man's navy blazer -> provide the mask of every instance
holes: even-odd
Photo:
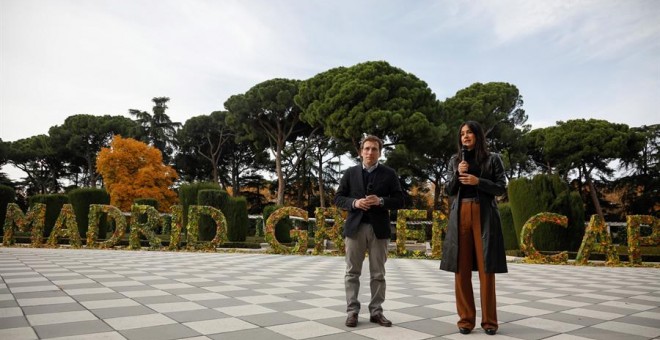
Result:
[[[364,181],[363,176],[363,166],[360,164],[346,170],[340,182],[334,201],[335,205],[339,208],[348,211],[348,215],[343,228],[343,236],[351,237],[357,233],[363,214],[367,214],[374,230],[376,237],[380,239],[391,238],[389,209],[400,209],[403,205],[403,195],[398,177],[396,173],[393,169],[381,164],[372,172],[371,177],[372,186],[370,193],[382,198],[384,202],[384,206],[373,206],[366,212],[360,209],[353,209],[353,202],[357,199],[366,197],[367,185]]]

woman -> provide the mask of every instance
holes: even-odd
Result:
[[[479,274],[482,317],[481,326],[489,336],[496,334],[498,327],[495,291],[495,273],[507,273],[507,267],[503,237],[500,218],[495,197],[505,193],[506,187],[503,164],[499,155],[488,151],[483,130],[477,122],[467,121],[459,128],[458,153],[451,158],[448,169],[448,180],[446,191],[452,199],[447,232],[443,246],[443,253],[440,269],[455,272],[455,290],[457,310],[460,319],[457,324],[461,334],[469,334],[475,326],[476,312],[471,277],[473,270],[478,270]]]

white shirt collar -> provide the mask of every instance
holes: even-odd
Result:
[[[369,167],[366,167],[364,163],[362,163],[362,169],[367,171],[369,173],[373,172],[378,166],[379,164],[379,162],[376,162],[373,166]]]

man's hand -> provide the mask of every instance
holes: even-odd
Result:
[[[359,199],[355,201],[355,208],[360,209],[365,211],[369,210],[372,206],[379,206],[380,204],[380,199],[375,195],[369,195],[364,198]]]

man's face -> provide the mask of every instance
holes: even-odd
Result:
[[[380,151],[378,143],[373,141],[367,141],[363,143],[361,151],[361,155],[363,164],[367,166],[371,166],[375,165],[378,160],[380,156]]]

